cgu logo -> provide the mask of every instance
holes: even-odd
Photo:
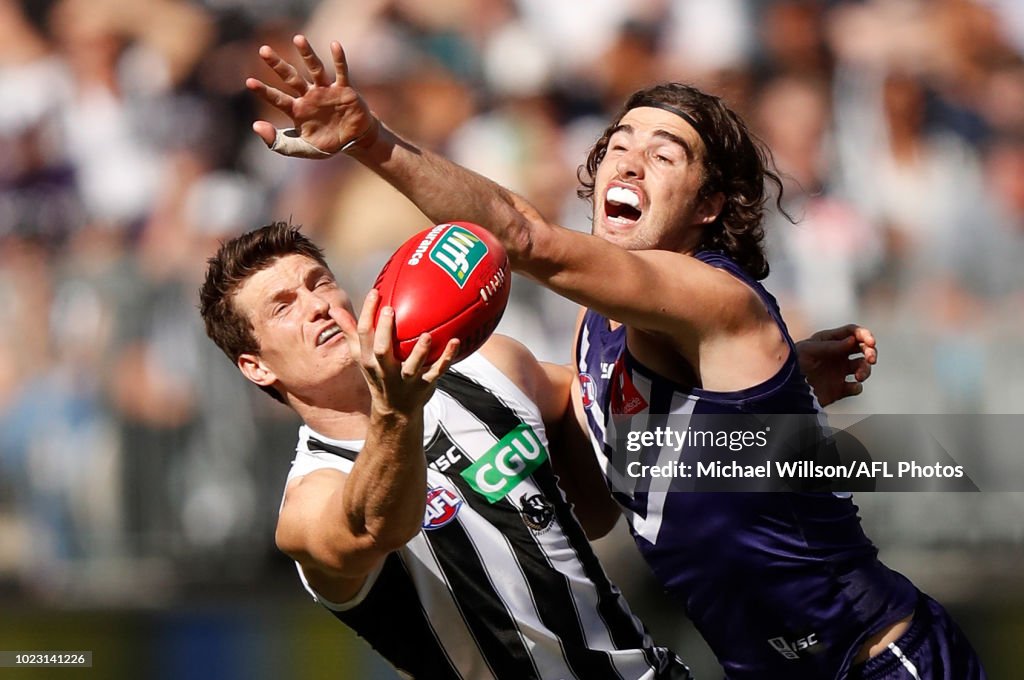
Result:
[[[426,531],[440,528],[451,522],[456,516],[463,502],[461,498],[454,492],[442,487],[434,487],[427,490],[425,511],[422,526]]]
[[[514,490],[518,484],[528,477],[549,457],[544,445],[536,433],[527,424],[521,424],[506,435],[472,465],[462,471],[461,476],[479,493],[493,503],[503,498]]]
[[[470,231],[456,225],[452,225],[437,241],[430,251],[430,259],[443,270],[462,288],[472,272],[488,251],[486,244]]]

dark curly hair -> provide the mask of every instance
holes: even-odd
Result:
[[[234,306],[234,296],[244,283],[253,275],[267,268],[279,259],[288,255],[299,254],[314,260],[329,270],[321,249],[300,232],[298,227],[285,222],[276,222],[236,237],[222,244],[215,255],[209,258],[205,281],[199,292],[201,315],[204,321],[207,334],[234,364],[243,353],[258,353],[260,348],[250,319]],[[284,404],[283,399],[276,389],[261,386],[262,390]]]
[[[725,253],[757,280],[765,278],[770,270],[763,248],[764,232],[762,221],[768,195],[765,189],[766,180],[776,185],[776,206],[785,216],[790,217],[781,206],[783,187],[770,152],[748,129],[743,120],[717,97],[681,83],[667,83],[640,90],[631,95],[591,150],[585,165],[579,166],[578,175],[581,186],[577,193],[581,198],[593,200],[597,168],[605,156],[610,137],[628,111],[639,107],[650,106],[662,108],[669,107],[684,111],[692,120],[705,145],[703,164],[704,180],[699,195],[703,199],[721,191],[725,200],[717,219],[706,227],[698,246],[699,250],[717,250]]]

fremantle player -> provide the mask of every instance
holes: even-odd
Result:
[[[303,582],[313,597],[363,637],[403,675],[420,679],[685,680],[691,675],[675,654],[654,644],[598,563],[583,531],[557,487],[548,454],[548,432],[561,429],[573,376],[559,366],[542,367],[520,344],[496,335],[478,352],[445,372],[459,344],[453,339],[434,366],[423,365],[431,340],[423,334],[407,360],[400,364],[392,355],[393,309],[383,308],[377,329],[371,325],[380,297],[372,290],[356,323],[349,297],[338,286],[319,249],[290,225],[279,223],[243,235],[224,244],[209,263],[200,303],[208,334],[250,380],[295,410],[304,420],[280,511],[275,539],[280,549],[295,559]]]
[[[513,268],[586,307],[579,326],[575,357],[592,406],[585,414],[597,458],[608,471],[608,423],[622,417],[660,419],[671,413],[813,413],[840,394],[811,393],[798,364],[797,352],[774,301],[758,282],[769,272],[761,244],[766,179],[782,189],[765,152],[752,138],[742,121],[717,98],[685,85],[668,84],[637,92],[628,100],[592,150],[583,169],[583,194],[593,201],[593,235],[584,235],[549,222],[521,197],[394,134],[377,119],[350,84],[341,44],[332,43],[333,78],[301,35],[294,40],[309,77],[264,46],[259,53],[292,93],[249,79],[246,85],[292,119],[296,130],[287,134],[260,120],[253,129],[275,152],[316,159],[344,150],[404,193],[433,221],[471,220],[495,232],[508,250]],[[852,500],[828,494],[642,494],[611,473],[607,481],[622,507],[639,548],[667,590],[678,598],[731,678],[944,678],[960,680],[985,677],[980,663],[964,636],[939,605],[877,560],[875,548],[863,533]],[[854,329],[847,340],[874,355],[870,334]],[[863,378],[870,356],[848,366]]]

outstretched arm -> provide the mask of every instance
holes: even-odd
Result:
[[[797,344],[799,366],[814,390],[820,404],[826,406],[846,397],[860,394],[863,390],[863,384],[871,375],[872,366],[877,362],[877,350],[875,338],[869,329],[853,324],[849,324],[841,327],[819,331]],[[853,380],[848,382],[848,376],[852,376]]]
[[[405,362],[399,364],[392,354],[393,311],[383,310],[378,328],[371,327],[379,296],[372,290],[360,315],[357,338],[348,337],[351,354],[358,357],[371,393],[371,407],[364,447],[348,475],[336,470],[319,470],[294,480],[287,489],[275,536],[279,548],[301,564],[307,579],[316,591],[335,602],[345,602],[358,592],[367,575],[392,551],[398,549],[419,532],[422,523],[426,483],[426,466],[422,447],[423,408],[439,376],[447,369],[459,343],[453,339],[434,366],[423,365],[431,340],[424,333]]]
[[[279,90],[251,77],[246,86],[292,119],[295,131],[283,134],[266,121],[255,122],[254,130],[269,146],[282,153],[312,158],[323,157],[343,150],[397,188],[434,222],[465,220],[475,222],[495,233],[509,253],[513,268],[565,296],[628,325],[669,334],[694,363],[699,363],[696,354],[703,338],[725,329],[731,332],[756,332],[756,328],[739,326],[751,322],[763,325],[768,316],[754,293],[731,276],[690,257],[663,251],[630,251],[607,242],[551,223],[523,198],[485,178],[400,137],[377,120],[350,81],[344,53],[339,42],[331,43],[334,74],[330,74],[303,36],[294,37],[307,76],[264,45],[259,53],[284,84]],[[652,295],[651,291],[673,291],[672,296]]]

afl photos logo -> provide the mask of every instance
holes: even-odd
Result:
[[[456,516],[463,503],[462,499],[454,492],[442,487],[434,487],[427,490],[425,512],[422,526],[424,530],[431,530],[440,528],[451,522]]]

